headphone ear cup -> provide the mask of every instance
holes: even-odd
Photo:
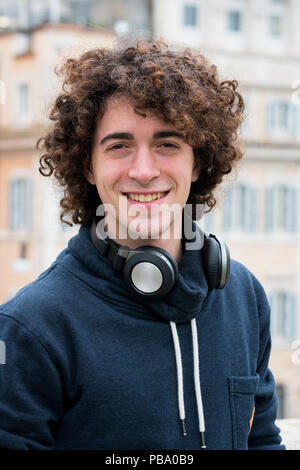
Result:
[[[205,239],[204,244],[202,249],[203,261],[203,266],[209,290],[213,289],[218,288],[220,278],[221,270],[221,257],[220,248],[218,243],[213,237],[209,237]]]
[[[157,300],[165,296],[171,290],[178,279],[178,268],[176,260],[166,251],[158,247],[143,246],[137,250],[134,254],[127,259],[123,269],[123,278],[128,287],[136,296],[153,300]]]

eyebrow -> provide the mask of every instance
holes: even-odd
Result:
[[[100,142],[100,144],[104,144],[106,141],[114,139],[134,140],[134,136],[132,134],[123,132],[117,132],[106,135]],[[167,138],[170,137],[176,137],[181,139],[184,140],[184,138],[183,134],[173,130],[166,130],[162,131],[158,131],[153,134],[153,139]]]

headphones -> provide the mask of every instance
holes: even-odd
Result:
[[[122,273],[124,281],[128,288],[135,296],[152,300],[157,300],[167,295],[173,287],[178,279],[178,266],[176,261],[172,255],[165,250],[159,247],[147,246],[142,246],[136,249],[130,249],[129,247],[120,245],[108,237],[101,223],[96,224],[96,220],[94,219],[90,230],[93,243],[100,253],[111,261],[115,270]],[[195,237],[191,243],[196,242],[199,248],[201,232],[204,239],[202,249],[204,271],[208,285],[209,291],[216,289],[223,289],[228,281],[230,270],[230,256],[228,248],[221,237],[211,233],[208,235],[195,224],[196,228]]]

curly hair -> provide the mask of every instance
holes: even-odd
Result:
[[[238,84],[236,80],[220,81],[215,64],[211,64],[202,54],[187,49],[181,50],[170,50],[167,44],[161,41],[153,41],[146,42],[140,40],[133,46],[125,45],[112,48],[99,48],[87,51],[78,58],[68,58],[63,65],[55,70],[57,75],[63,77],[62,91],[56,99],[50,111],[50,120],[55,123],[48,134],[37,141],[37,148],[44,148],[45,153],[39,159],[40,166],[39,171],[44,177],[54,175],[59,185],[64,187],[64,196],[60,202],[61,209],[60,221],[72,225],[62,218],[68,214],[75,224],[91,223],[97,208],[101,201],[95,185],[91,185],[86,179],[84,170],[90,164],[94,134],[97,122],[102,118],[108,98],[114,95],[123,95],[133,100],[136,112],[148,109],[183,133],[187,143],[192,146],[196,163],[201,169],[199,177],[191,186],[187,203],[192,204],[192,218],[196,219],[196,204],[205,204],[208,213],[217,203],[213,193],[225,175],[231,172],[235,163],[242,158],[242,152],[238,142],[238,130],[243,118],[244,101],[237,89]]]

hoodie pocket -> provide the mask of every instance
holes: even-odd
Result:
[[[256,376],[242,377],[233,376],[228,378],[230,406],[232,425],[233,449],[248,449],[248,436],[250,432],[255,411],[255,396],[259,382],[259,375],[257,374]]]

